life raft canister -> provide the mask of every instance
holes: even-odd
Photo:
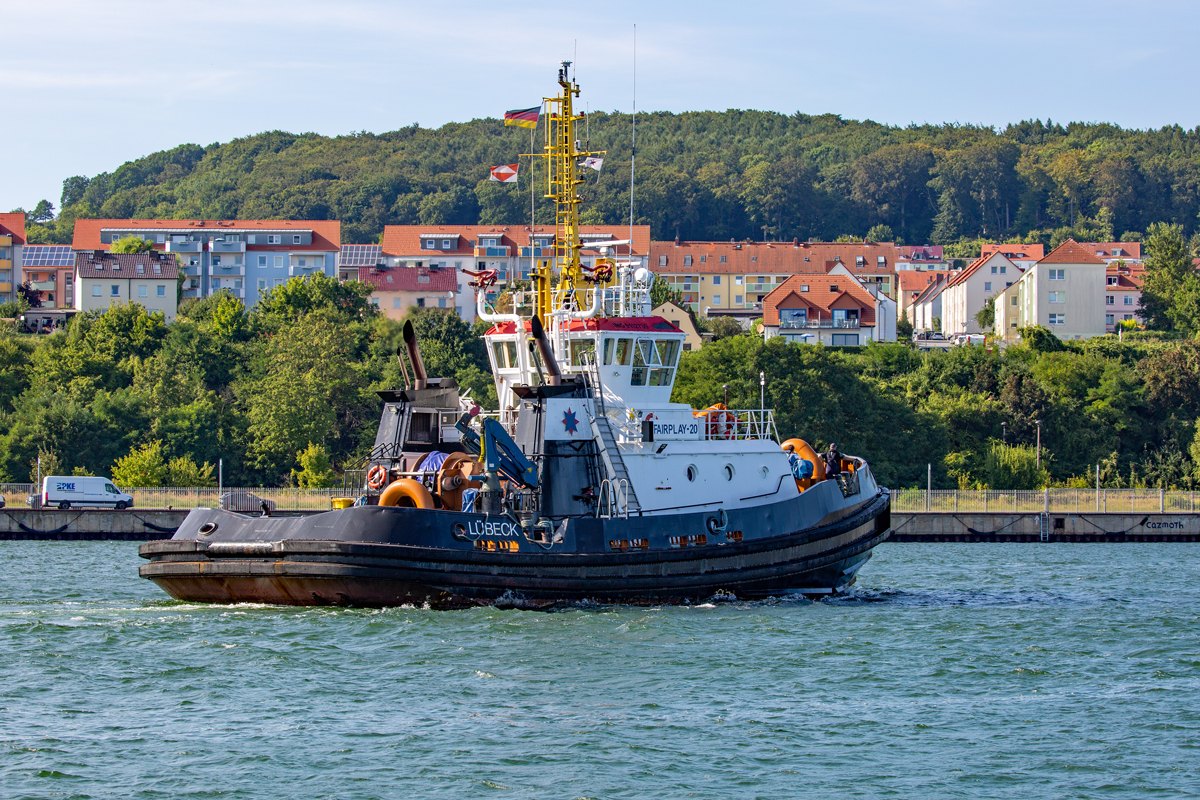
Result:
[[[381,465],[375,465],[368,471],[367,478],[367,485],[373,489],[380,489],[387,482],[388,476],[388,472],[386,468]]]

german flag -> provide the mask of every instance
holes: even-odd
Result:
[[[531,108],[506,111],[504,115],[504,123],[506,126],[510,125],[531,128],[535,128],[538,122],[541,106]]]

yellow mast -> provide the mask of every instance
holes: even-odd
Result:
[[[556,212],[556,233],[553,259],[539,260],[531,271],[535,294],[535,314],[547,322],[549,313],[556,310],[553,281],[557,273],[560,292],[557,305],[567,304],[576,309],[581,306],[579,290],[584,281],[580,260],[579,199],[577,188],[582,183],[579,162],[582,157],[602,155],[604,151],[580,151],[576,137],[576,122],[584,119],[584,114],[576,115],[573,109],[573,99],[579,96],[580,89],[569,76],[570,61],[563,61],[559,69],[558,80],[561,90],[558,96],[544,99],[548,106],[545,153],[527,155],[546,159],[546,198],[554,200]]]

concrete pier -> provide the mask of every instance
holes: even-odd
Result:
[[[1200,541],[1200,514],[1182,513],[1082,513],[1009,512],[993,513],[970,512],[892,512],[893,535],[888,541],[903,542],[1091,542]]]
[[[22,508],[0,508],[0,540],[114,540],[143,541],[171,538],[190,510],[140,509],[117,510],[105,509],[37,510]],[[273,516],[299,516],[307,512],[276,512]]]

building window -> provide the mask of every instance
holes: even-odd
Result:
[[[138,297],[148,297],[147,285],[138,285]]]
[[[1128,306],[1133,304],[1133,297],[1128,295],[1123,298],[1123,304]]]
[[[859,334],[833,334],[831,344],[834,346],[857,346],[859,342]]]
[[[1049,302],[1053,304],[1061,304],[1066,303],[1066,293],[1063,291],[1049,292]]]
[[[1065,325],[1065,313],[1051,313],[1049,316],[1049,325]]]
[[[1107,295],[1105,299],[1105,305],[1115,305],[1115,296]]]
[[[1050,269],[1048,272],[1048,280],[1065,280],[1065,269]]]
[[[268,260],[266,255],[258,255],[258,267],[262,268],[266,268],[268,265]]]
[[[1014,307],[1018,306],[1018,296],[1014,295],[1012,296],[1011,297],[1011,301],[1010,305]]]
[[[282,235],[267,235],[267,245],[280,245],[282,242]]]
[[[276,288],[281,286],[285,283],[283,278],[275,278],[274,281],[274,285]]]
[[[744,285],[743,284],[743,276],[735,276],[735,285],[740,286]]]
[[[684,266],[689,268],[692,264],[692,255],[684,255]]]
[[[800,287],[800,291],[801,293],[805,293],[809,292],[809,285],[801,285]]]
[[[659,255],[658,265],[659,267],[667,266],[668,262],[668,257],[665,255]]]
[[[306,267],[306,258],[304,257],[299,257],[298,260],[298,266],[304,268],[302,267]]]
[[[211,262],[213,267],[221,267],[221,256],[214,254]]]
[[[447,250],[451,249],[451,239],[442,239],[442,249]]]
[[[233,266],[243,266],[243,256],[239,254],[234,256]]]
[[[165,234],[156,234],[156,243],[161,244],[165,243]]]
[[[446,298],[439,298],[438,303],[438,307],[443,309],[447,307],[447,302]]]
[[[370,300],[372,307],[378,308],[380,304],[379,298],[373,297]]]
[[[101,297],[102,293],[102,289],[100,285],[93,285],[92,290],[92,297]]]
[[[700,258],[700,262],[702,263],[706,263],[707,256],[705,255],[701,255]]]
[[[261,293],[261,291],[266,291],[267,287],[267,279],[258,279],[258,289]]]
[[[713,295],[713,305],[720,305],[721,303],[721,296],[719,295]]]
[[[166,297],[166,285],[158,285],[156,288],[156,296],[161,297]]]
[[[1128,321],[1133,319],[1133,315],[1131,314],[1123,314],[1123,319]]]
[[[314,267],[322,269],[324,268],[324,255],[317,255],[313,257]]]
[[[1116,276],[1109,276],[1105,279],[1108,286],[1115,286],[1119,284],[1119,278]]]
[[[284,265],[284,256],[280,255],[276,255],[274,258],[274,268],[282,268]]]
[[[111,285],[111,296],[118,297],[120,296],[120,285]]]
[[[1110,314],[1106,314],[1106,325],[1114,325],[1114,316],[1116,315]]]
[[[1000,266],[999,270],[1000,274],[1006,274],[1006,266]]]
[[[714,275],[712,281],[714,286],[721,284],[721,275]]]
[[[734,305],[743,305],[743,295],[735,295]]]
[[[212,288],[217,291],[221,286],[221,278],[213,278],[212,283]]]
[[[985,282],[985,291],[991,292],[992,288],[992,283],[990,282]]]
[[[720,258],[720,263],[726,263],[727,259],[726,255],[721,255]]]
[[[239,290],[243,288],[243,284],[242,279],[238,278],[234,278],[234,289]]]
[[[401,298],[398,297],[394,298],[393,297],[392,306],[394,309],[398,309],[402,308],[402,302]]]
[[[751,262],[757,262],[757,256],[752,256],[751,258]]]
[[[301,235],[293,235],[293,239],[292,243],[295,245],[301,244],[302,240]]]
[[[139,274],[144,274],[145,269],[144,268],[144,264],[138,263],[136,266],[136,272]]]

